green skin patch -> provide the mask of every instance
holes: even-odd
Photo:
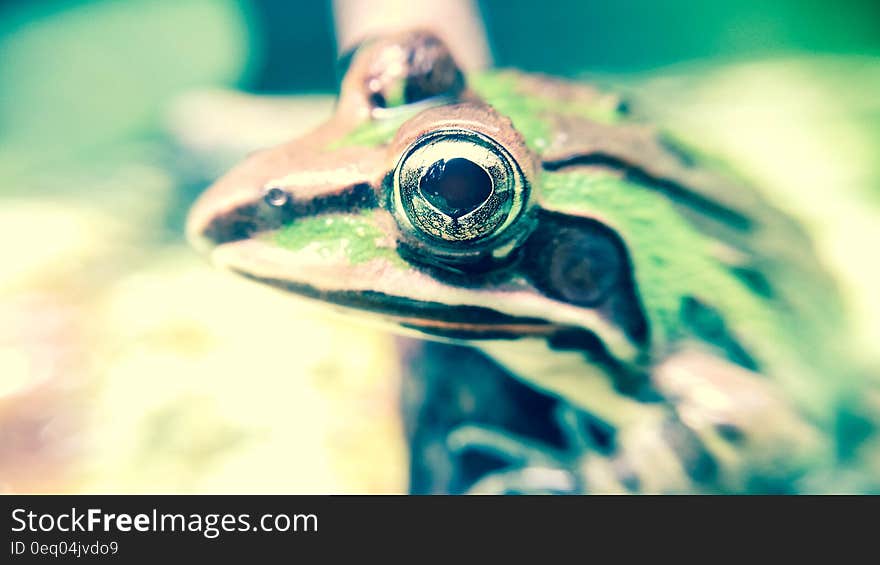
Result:
[[[540,153],[550,144],[551,129],[544,116],[548,114],[568,115],[586,118],[600,123],[611,124],[620,122],[623,116],[614,108],[599,104],[594,106],[551,98],[539,97],[532,94],[525,94],[519,86],[519,77],[517,73],[509,71],[498,71],[477,74],[468,77],[470,87],[482,98],[487,101],[500,113],[510,118],[517,130],[523,135],[529,148]]]
[[[779,374],[778,384],[817,415],[830,406],[827,395],[833,394],[834,379],[822,379],[821,372],[809,370],[823,365],[822,349],[809,346],[817,342],[814,325],[798,319],[797,315],[752,291],[748,286],[711,253],[712,239],[698,231],[678,213],[667,197],[643,186],[623,180],[610,174],[571,171],[543,173],[540,187],[544,206],[551,210],[574,215],[584,214],[595,217],[616,230],[625,242],[631,258],[636,285],[652,330],[653,342],[660,347],[685,337],[694,337],[695,328],[683,319],[683,307],[690,296],[720,313],[726,326],[762,367],[766,374]]]
[[[328,149],[333,150],[341,148],[354,146],[367,147],[375,147],[387,144],[393,139],[401,125],[413,116],[413,113],[402,111],[400,113],[385,119],[365,122],[355,128],[345,136],[329,145]]]
[[[324,257],[344,253],[350,264],[359,264],[375,259],[384,259],[401,267],[408,267],[393,248],[376,244],[388,236],[377,227],[371,216],[376,212],[368,210],[358,213],[332,213],[311,217],[298,218],[295,222],[265,236],[279,246],[290,251],[299,251],[311,245]]]
[[[752,292],[710,254],[711,242],[687,223],[664,196],[609,174],[576,172],[555,172],[542,175],[541,190],[545,204],[549,209],[574,215],[587,214],[594,216],[615,229],[625,241],[630,252],[638,287],[654,332],[659,332],[658,337],[666,341],[683,337],[679,316],[682,298],[690,296],[733,316],[735,325],[761,325],[766,331],[771,324],[771,304]]]

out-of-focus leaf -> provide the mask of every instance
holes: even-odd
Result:
[[[69,5],[63,9],[43,4],[20,8],[23,13],[4,14],[5,27],[0,28],[0,148],[0,180],[88,152],[99,153],[126,136],[156,131],[161,113],[170,99],[181,91],[197,86],[233,84],[242,74],[246,63],[247,31],[241,7],[236,0],[181,0],[173,2],[157,0],[104,1]]]

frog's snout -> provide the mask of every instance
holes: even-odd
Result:
[[[218,245],[250,238],[257,232],[275,228],[288,217],[289,207],[286,200],[280,203],[272,201],[264,189],[267,179],[261,172],[267,170],[273,174],[266,164],[272,160],[272,154],[265,152],[256,154],[213,184],[201,194],[191,208],[186,221],[186,236],[191,245],[201,252],[209,252]]]
[[[190,209],[186,218],[185,233],[186,238],[190,245],[195,248],[198,252],[205,254],[209,253],[214,246],[214,242],[208,237],[208,226],[210,223],[210,217],[206,209],[207,205],[204,195],[200,195],[196,202]]]
[[[186,221],[186,236],[191,245],[199,251],[205,253],[212,251],[217,245],[251,238],[255,232],[270,228],[270,220],[251,195],[230,193],[217,194],[222,187],[213,186],[201,195],[191,209]]]
[[[217,236],[229,231],[228,229],[220,229],[216,220],[218,213],[216,203],[208,197],[210,190],[200,196],[190,210],[187,217],[185,232],[188,241],[198,252],[208,254],[217,244],[222,243],[223,236],[219,241]]]
[[[194,205],[187,219],[186,236],[191,245],[201,252],[209,252],[218,245],[229,242],[248,238],[256,229],[247,205],[237,207],[223,213],[208,209],[213,203],[203,196]]]

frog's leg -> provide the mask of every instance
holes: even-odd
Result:
[[[564,448],[565,438],[552,416],[557,400],[551,396],[545,395],[510,377],[509,373],[483,354],[468,347],[400,338],[405,373],[402,390],[403,409],[411,462],[410,490],[414,493],[462,493],[487,473],[509,466],[515,455],[503,453],[503,449],[463,449],[455,451],[450,448],[449,435],[463,426],[484,427],[532,442],[540,450],[550,451]]]
[[[546,395],[519,381],[486,356],[470,348],[440,343],[401,339],[400,343],[407,372],[403,388],[404,411],[411,456],[411,492],[418,493],[502,492],[534,493],[627,492],[633,482],[620,462],[606,457],[607,447],[596,443],[595,434],[585,433],[585,414],[552,395]]]
[[[725,397],[730,422],[738,422],[737,415],[749,414],[750,399],[768,397],[762,405],[771,415],[779,405],[778,415],[785,414],[783,397],[769,394],[770,379],[707,353],[698,356],[684,352],[670,356],[655,369],[653,375],[646,375],[635,396],[615,388],[615,374],[588,359],[583,351],[551,349],[544,340],[520,340],[514,344],[499,342],[481,344],[482,348],[507,366],[523,380],[560,399],[563,404],[607,424],[613,435],[606,446],[583,446],[582,451],[588,455],[581,460],[581,473],[588,492],[612,492],[623,490],[633,492],[660,493],[738,491],[745,488],[734,480],[739,474],[736,461],[749,452],[741,447],[724,449],[724,443],[713,442],[709,430],[694,427],[693,414],[709,413],[719,396]],[[578,424],[564,414],[559,422],[571,438],[576,436]],[[727,389],[722,386],[725,382],[744,383]],[[741,422],[737,429],[744,430],[749,422]],[[675,375],[691,375],[689,382]],[[727,428],[728,435],[735,435],[732,428]]]
[[[512,494],[626,493],[638,491],[640,482],[626,462],[619,454],[610,452],[608,443],[596,441],[596,432],[585,425],[585,421],[593,423],[594,419],[572,405],[560,403],[554,414],[567,440],[566,447],[562,449],[510,434],[502,430],[476,425],[464,425],[450,433],[448,444],[453,452],[482,451],[506,462],[505,467],[482,478],[467,491],[471,493]]]
[[[538,389],[556,397],[562,405],[570,405],[572,410],[589,415],[590,419],[604,423],[612,434],[604,446],[589,445],[592,438],[579,440],[583,445],[581,451],[589,455],[581,460],[581,471],[588,492],[691,492],[700,490],[689,475],[690,461],[682,461],[680,453],[689,453],[692,441],[686,442],[688,449],[680,449],[681,439],[688,437],[687,430],[675,425],[676,417],[671,407],[659,398],[642,400],[615,389],[613,373],[591,360],[585,352],[578,349],[562,350],[552,348],[546,340],[522,339],[515,343],[495,342],[481,344],[482,349],[511,369],[511,373]],[[568,430],[568,440],[576,445],[579,423],[563,412],[558,420],[559,425]]]
[[[435,343],[421,343],[416,348],[421,354],[409,360],[414,373],[408,381],[408,427],[412,454],[413,492],[462,492],[470,488],[481,491],[538,492],[586,491],[591,492],[720,492],[792,490],[799,471],[820,457],[828,457],[827,443],[774,386],[772,380],[694,347],[667,357],[654,371],[649,382],[663,402],[643,403],[584,381],[604,382],[606,376],[585,374],[583,368],[571,376],[572,387],[565,386],[567,371],[544,371],[543,384],[557,395],[539,393],[511,378],[509,373],[471,349]],[[614,438],[598,446],[594,433],[584,432],[584,413],[607,422]],[[518,343],[518,351],[533,353]]]
[[[572,459],[566,454],[536,441],[514,436],[499,429],[476,425],[463,425],[449,434],[448,443],[451,452],[461,455],[470,452],[483,452],[506,463],[500,471],[490,472],[469,488],[468,492],[474,494],[570,494],[582,491],[577,474],[572,471]]]
[[[672,355],[657,367],[651,377],[653,386],[674,408],[678,421],[698,438],[703,448],[717,466],[717,485],[725,491],[789,491],[798,489],[795,484],[804,470],[833,459],[831,442],[798,411],[775,386],[773,379],[741,367],[695,346]]]
[[[650,384],[662,401],[646,405],[644,410],[621,407],[616,411],[607,413],[614,428],[613,447],[604,459],[593,455],[597,447],[584,440],[584,450],[590,454],[582,459],[581,470],[588,491],[615,490],[618,484],[633,492],[789,492],[807,488],[805,469],[820,468],[822,461],[832,461],[831,444],[775,385],[773,379],[735,364],[693,343],[667,358],[656,367],[650,377]],[[584,406],[570,407],[560,421],[570,423],[570,437],[578,433],[577,414],[594,402],[608,404],[612,400],[595,397],[583,400]]]

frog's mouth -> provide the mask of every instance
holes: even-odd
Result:
[[[458,341],[476,341],[535,337],[566,340],[576,336],[579,343],[602,344],[600,349],[612,352],[620,359],[634,359],[638,352],[625,335],[595,312],[556,301],[538,292],[525,280],[515,276],[498,283],[462,285],[439,278],[406,262],[397,255],[396,249],[376,245],[368,235],[362,243],[378,251],[368,258],[352,257],[351,249],[322,247],[315,240],[304,247],[293,249],[278,245],[277,233],[255,238],[224,243],[215,247],[211,253],[212,263],[251,279],[337,308],[351,314],[427,338]]]
[[[377,257],[361,263],[353,263],[341,252],[337,254],[318,251],[314,249],[290,250],[273,245],[268,237],[226,242],[215,247],[211,253],[212,263],[245,277],[360,316],[370,318],[430,337],[467,340],[488,339],[509,339],[527,336],[548,336],[561,329],[560,325],[532,316],[501,312],[488,305],[479,306],[482,289],[460,289],[435,280],[423,273],[382,257]],[[517,290],[511,286],[506,292],[516,294]]]
[[[260,278],[245,274],[249,278],[310,298],[361,314],[373,314],[404,329],[415,330],[427,335],[452,339],[508,339],[539,335],[544,336],[553,334],[559,327],[536,318],[519,318],[502,314],[490,309],[473,306],[450,306],[436,302],[413,301],[407,298],[373,291],[322,291],[309,286],[286,281]]]

